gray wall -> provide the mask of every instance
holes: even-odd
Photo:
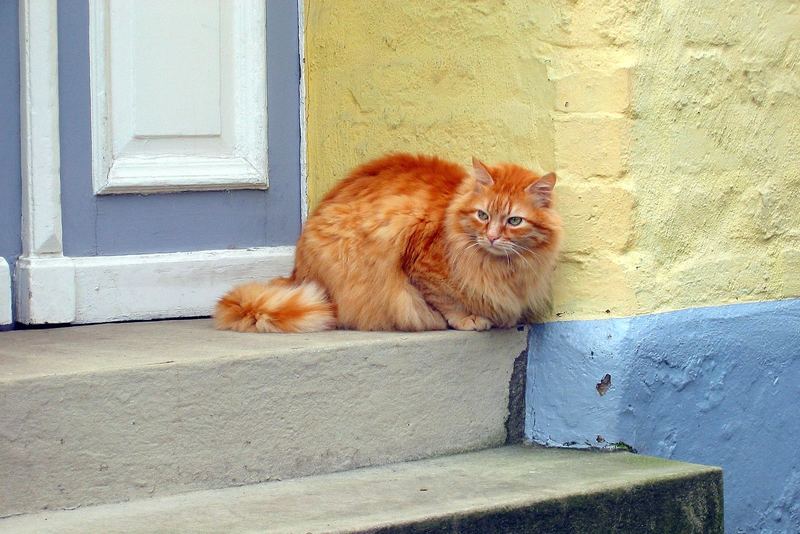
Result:
[[[296,2],[284,1],[267,3],[268,67],[268,133],[270,190],[264,191],[198,192],[155,195],[120,195],[96,197],[92,194],[91,163],[88,29],[88,3],[84,0],[60,0],[58,8],[60,99],[62,211],[65,254],[73,256],[122,254],[248,247],[252,246],[294,244],[300,229],[299,149],[299,59]]]
[[[20,150],[19,127],[19,73],[18,2],[14,0],[0,0],[0,256],[5,257],[13,268],[14,261],[21,251],[20,230],[21,207],[20,196]]]

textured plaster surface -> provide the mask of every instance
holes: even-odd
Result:
[[[540,443],[582,447],[612,447],[620,441],[646,454],[721,466],[725,473],[726,532],[775,533],[800,532],[800,456],[796,453],[800,437],[798,406],[800,399],[800,299],[774,302],[703,308],[623,319],[559,322],[533,326],[530,339],[526,436]],[[609,374],[611,385],[602,397],[596,386]]]
[[[566,228],[565,251],[556,275],[554,313],[562,319],[599,318],[744,301],[800,296],[800,121],[794,120],[800,113],[800,8],[794,0],[719,3],[711,0],[528,2],[523,0],[462,2],[306,0],[309,187],[311,206],[353,165],[387,151],[405,150],[429,152],[466,162],[471,153],[493,161],[509,160],[559,173],[557,193]]]
[[[637,203],[636,246],[621,262],[634,284],[638,309],[643,311],[741,301],[764,300],[800,295],[797,279],[800,272],[800,123],[800,6],[796,0],[772,0],[754,3],[738,0],[724,4],[710,0],[646,2],[637,36],[638,64],[635,70],[633,108],[637,119],[632,126],[631,187]]]
[[[534,37],[538,19],[526,0],[515,0],[502,5],[498,2],[418,1],[306,0],[306,68],[308,88],[308,123],[309,193],[311,206],[353,166],[390,150],[434,153],[467,164],[473,154],[489,161],[510,160],[548,170],[554,167],[550,111],[554,89],[548,85],[546,67]]]
[[[423,334],[340,332],[305,335],[250,335],[215,331],[207,320],[102,325],[0,333],[0,516],[238,485],[336,471],[502,445],[506,440],[510,380],[515,359],[525,346],[525,333],[513,330],[478,333],[449,331]]]
[[[0,531],[22,533],[147,532],[270,532],[279,533],[330,532],[451,532],[484,534],[490,532],[604,532],[633,533],[722,532],[721,474],[719,469],[627,454],[606,454],[525,448],[516,446],[447,457],[280,482],[160,498],[0,520]]]
[[[594,2],[561,3],[546,10],[553,25],[543,25],[540,37],[554,45],[547,71],[556,88],[555,151],[557,170],[566,180],[560,196],[568,237],[556,284],[555,314],[564,319],[622,316],[688,307],[798,296],[800,233],[800,122],[792,119],[800,114],[800,8],[795,0],[772,0],[755,4],[740,1],[725,3],[725,10],[712,0],[644,2],[620,0],[589,13]],[[598,29],[598,18],[609,19],[608,30]]]

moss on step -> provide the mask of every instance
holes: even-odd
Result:
[[[517,508],[511,507],[484,512],[469,513],[408,525],[396,525],[367,532],[378,534],[406,534],[439,533],[477,534],[498,533],[548,533],[591,534],[604,533],[627,534],[723,534],[722,472],[709,472],[701,475],[663,480],[632,488],[588,493]]]

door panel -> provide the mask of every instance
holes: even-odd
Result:
[[[99,3],[110,7],[97,15],[108,15],[110,56],[116,61],[110,62],[113,130],[122,132],[114,138],[114,153],[122,152],[126,143],[137,140],[157,141],[161,138],[177,138],[194,136],[219,137],[221,132],[221,84],[228,90],[235,89],[235,80],[221,78],[221,72],[230,72],[232,46],[226,46],[226,54],[220,47],[236,36],[230,24],[226,24],[220,40],[223,13],[217,0],[138,0],[134,2]],[[180,149],[180,142],[168,146]],[[226,68],[220,68],[224,60]]]
[[[209,191],[143,195],[135,194],[95,195],[92,180],[92,124],[90,116],[89,9],[87,2],[60,2],[58,8],[59,50],[62,210],[64,253],[69,256],[81,256],[226,249],[293,244],[300,230],[299,65],[297,7],[291,2],[267,2],[266,31],[267,96],[269,103],[267,139],[270,181],[268,190]],[[145,119],[140,141],[191,142],[214,139],[209,117],[187,127],[178,126],[177,114],[172,120],[159,123],[150,118]],[[152,128],[173,128],[172,136],[156,137]],[[225,131],[225,102],[219,106],[221,132]],[[257,122],[249,121],[242,128],[258,132]],[[207,129],[205,136],[185,134],[199,128]],[[225,21],[219,18],[220,40],[223,40]],[[224,76],[224,65],[219,76]]]
[[[94,192],[99,194],[267,188],[266,9],[264,0],[238,0],[232,3],[213,0],[136,0],[90,0],[89,28]]]

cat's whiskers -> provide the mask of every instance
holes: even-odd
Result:
[[[528,260],[517,251],[512,249],[514,253],[518,256],[527,264],[530,269],[533,269],[533,267]]]
[[[514,248],[513,247],[515,244],[512,243],[512,246],[511,250],[521,258],[528,266],[532,271],[534,268],[527,258],[526,258],[518,251]],[[515,245],[517,246],[519,246],[519,245]]]
[[[517,243],[516,243],[511,242],[512,246],[515,246],[529,253],[533,256],[537,256],[537,253],[534,251]]]
[[[464,248],[459,251],[458,252],[456,256],[451,260],[452,265],[457,265],[456,260],[460,258],[464,253],[474,247],[479,246],[479,243],[476,241],[468,245]]]

